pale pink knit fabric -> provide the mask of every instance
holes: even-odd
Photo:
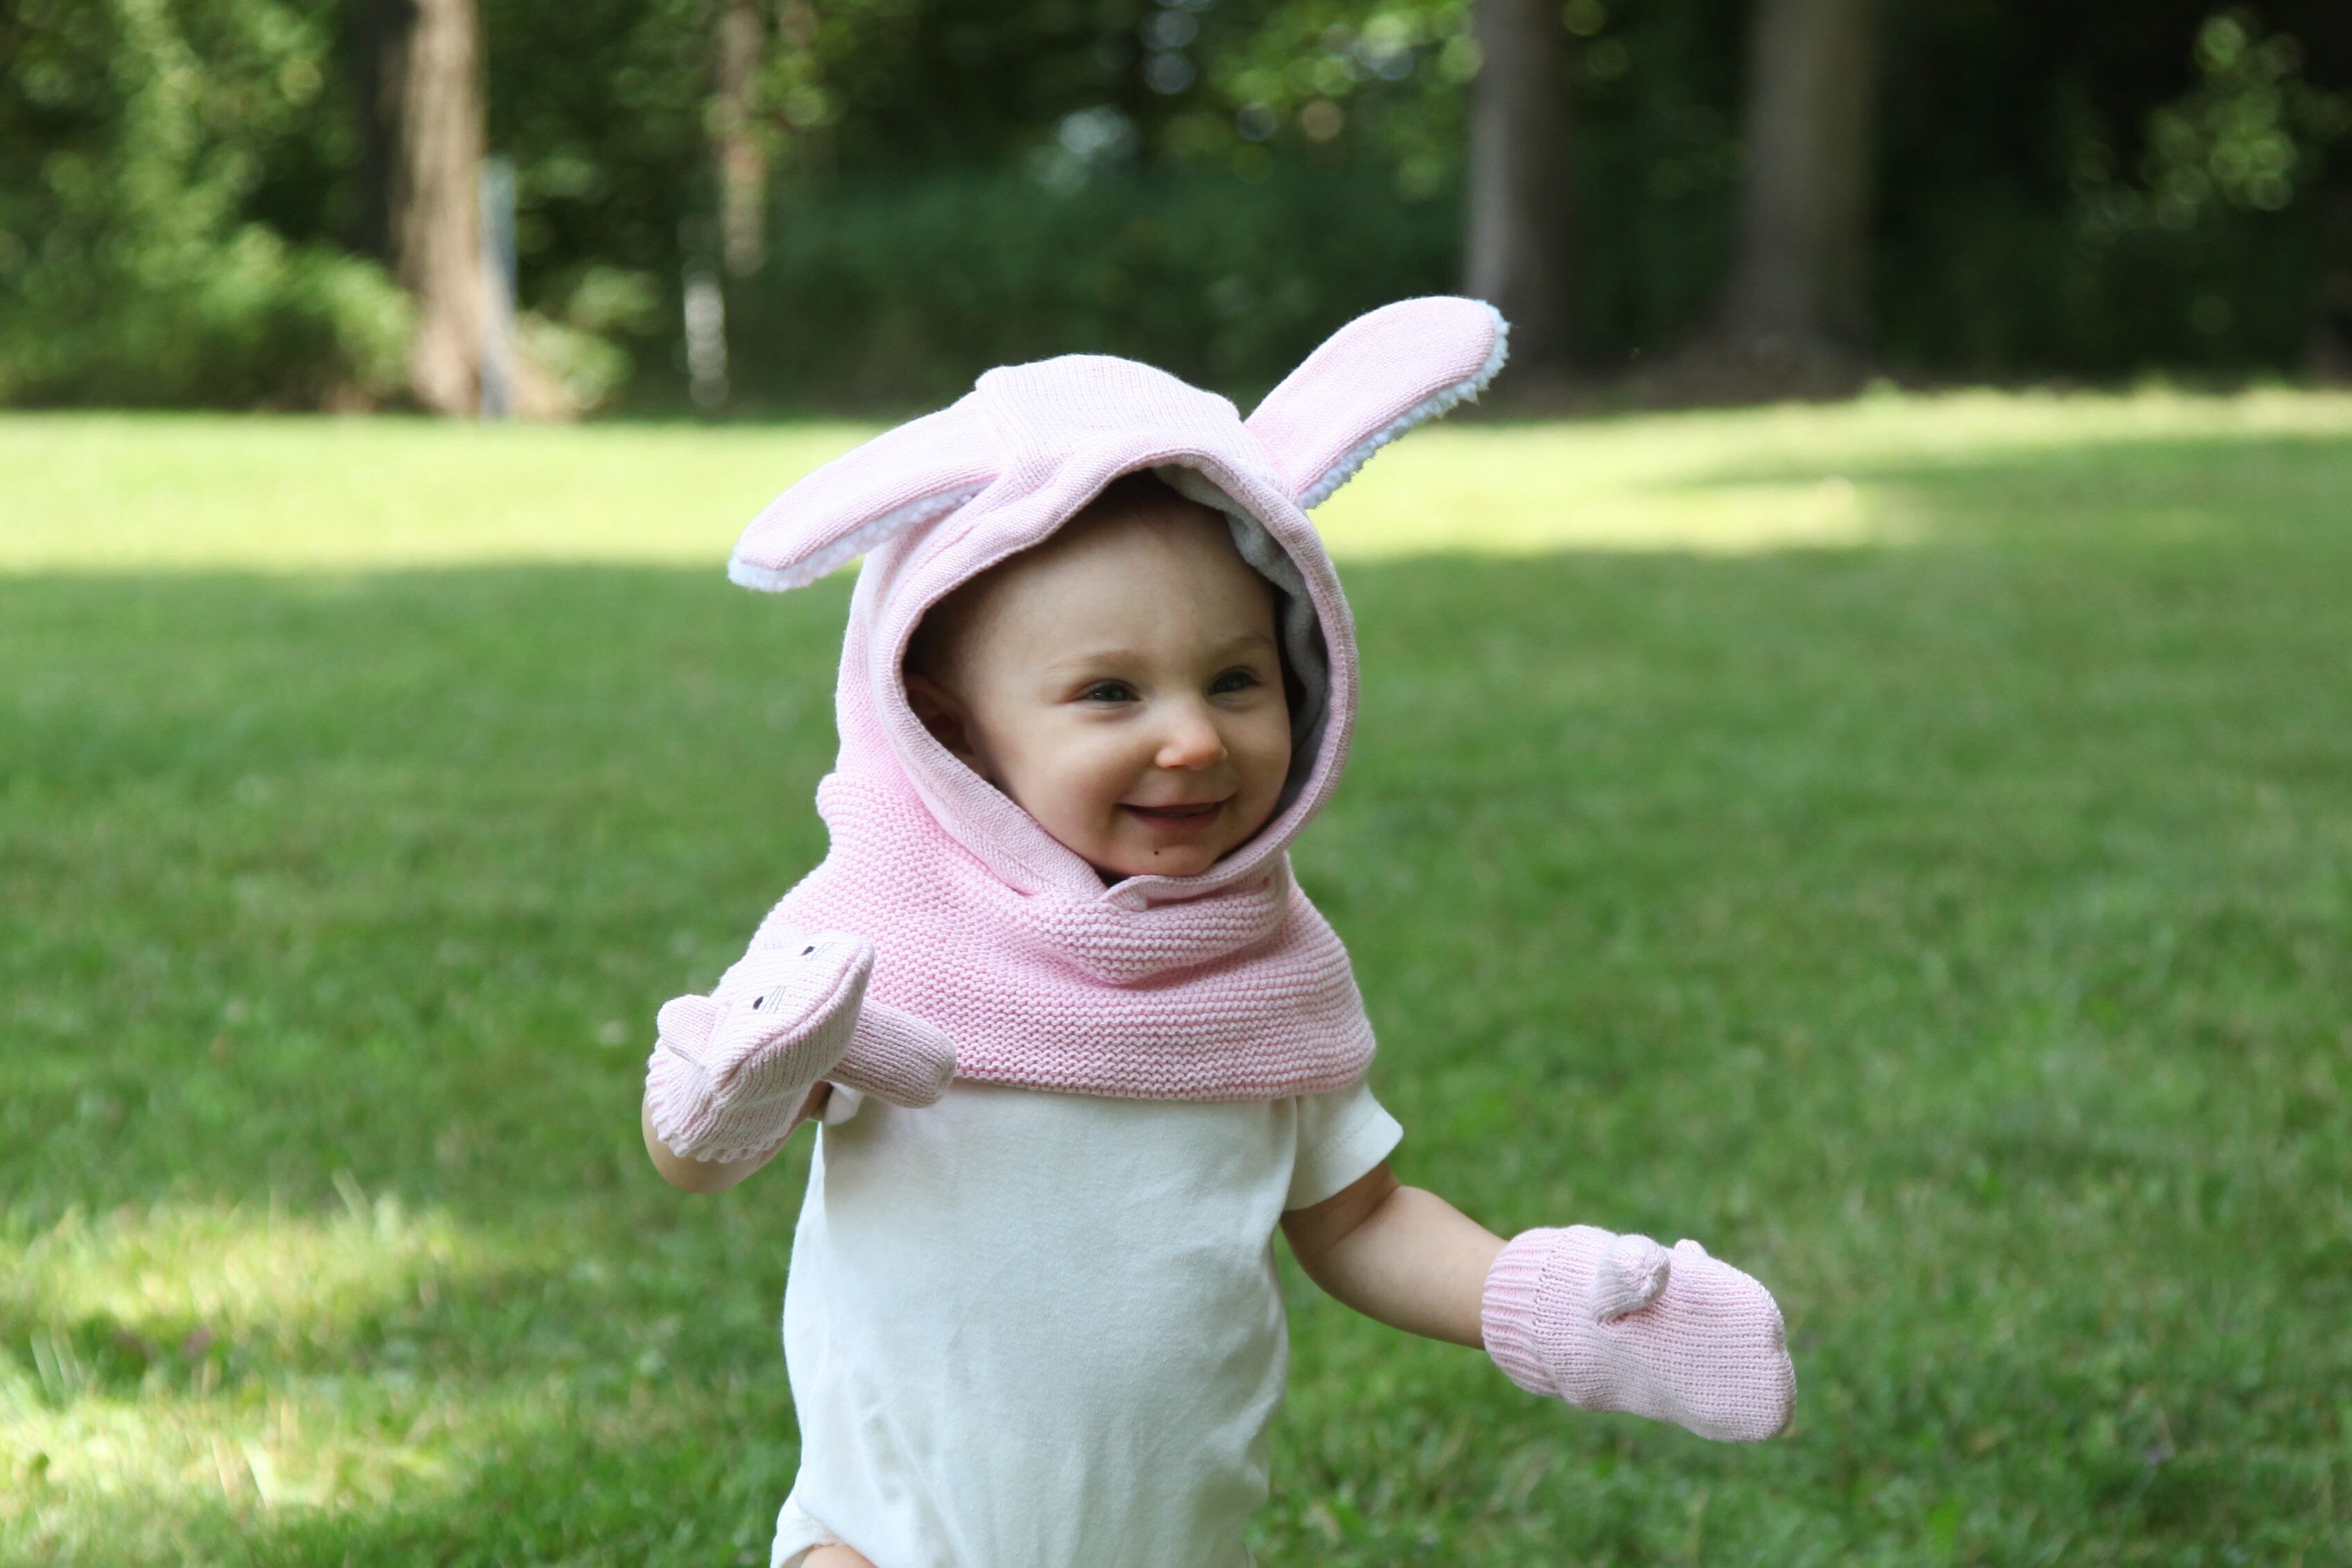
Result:
[[[1623,1412],[1672,1422],[1706,1437],[1730,1441],[1761,1441],[1780,1432],[1794,1411],[1795,1382],[1779,1306],[1762,1284],[1685,1239],[1670,1252],[1644,1236],[1621,1236],[1590,1226],[1528,1230],[1509,1242],[1488,1271],[1482,1310],[1483,1335],[1493,1360],[1521,1387],[1590,1410]]]
[[[748,528],[729,570],[738,582],[773,591],[801,586],[864,552],[836,691],[839,760],[818,794],[833,842],[826,861],[775,906],[752,951],[816,928],[859,932],[878,950],[867,995],[946,1031],[963,1078],[1079,1093],[1201,1100],[1279,1097],[1344,1086],[1360,1076],[1374,1045],[1342,945],[1293,882],[1286,851],[1337,785],[1355,712],[1357,667],[1350,618],[1330,560],[1305,514],[1385,442],[1481,388],[1502,363],[1504,327],[1493,308],[1475,301],[1434,298],[1389,306],[1342,329],[1243,423],[1232,404],[1146,365],[1081,355],[989,371],[959,403],[878,437],[789,489]],[[1049,536],[1118,476],[1166,464],[1196,470],[1263,528],[1298,568],[1328,653],[1328,706],[1317,753],[1273,822],[1204,874],[1132,877],[1106,888],[1094,870],[938,744],[908,708],[900,665],[921,614],[960,584]]]
[[[763,947],[735,965],[710,995],[676,997],[659,1010],[656,1045],[647,1063],[646,1106],[656,1136],[677,1155],[727,1163],[763,1153],[795,1129],[814,1084],[823,1079],[873,1093],[899,1105],[917,1106],[936,1103],[953,1076],[954,1049],[935,1029],[865,998],[875,953],[870,943],[852,933],[824,932]]]

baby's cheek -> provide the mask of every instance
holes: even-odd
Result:
[[[1247,825],[1253,832],[1270,817],[1293,759],[1288,725],[1277,719],[1254,727],[1245,741],[1246,749],[1243,757],[1246,795],[1256,820]]]
[[[1038,758],[1037,805],[1022,802],[1064,845],[1084,853],[1102,846],[1129,826],[1118,805],[1138,775],[1118,747],[1081,736]]]

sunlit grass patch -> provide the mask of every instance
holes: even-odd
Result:
[[[466,1288],[514,1261],[514,1249],[470,1231],[444,1212],[412,1214],[390,1193],[369,1197],[348,1173],[337,1173],[343,1206],[331,1215],[297,1214],[280,1198],[230,1205],[163,1201],[90,1218],[77,1207],[37,1231],[17,1221],[0,1230],[0,1520],[26,1542],[115,1540],[122,1550],[171,1549],[194,1521],[257,1510],[363,1508],[450,1480],[499,1425],[477,1386],[441,1378],[415,1343],[382,1333],[386,1318],[433,1307],[444,1288]]]
[[[274,1540],[299,1556],[314,1542],[437,1533],[446,1514],[464,1519],[478,1489],[512,1499],[516,1474],[541,1474],[551,1493],[592,1497],[609,1483],[596,1457],[659,1443],[685,1460],[703,1453],[718,1424],[774,1418],[782,1370],[761,1356],[756,1376],[687,1340],[688,1314],[647,1308],[641,1288],[652,1259],[615,1264],[598,1224],[518,1238],[466,1225],[443,1209],[415,1210],[335,1172],[333,1204],[306,1212],[277,1199],[248,1206],[165,1202],[89,1218],[77,1208],[45,1228],[12,1224],[0,1254],[0,1562],[102,1564],[208,1561]],[[731,1338],[765,1312],[745,1297],[708,1320]],[[770,1486],[779,1455],[749,1447],[739,1485]]]
[[[356,570],[505,562],[628,562],[716,567],[757,508],[803,474],[873,433],[858,424],[485,426],[405,420],[247,419],[169,415],[14,415],[0,423],[0,571],[194,570]],[[1883,394],[1851,402],[1530,424],[1454,423],[1418,434],[1385,453],[1316,516],[1341,559],[1378,559],[1444,551],[1518,554],[1566,549],[1717,553],[1914,542],[1948,527],[1937,480],[1984,464],[2060,457],[2121,482],[2126,492],[2141,461],[2352,437],[2352,394],[2272,390],[2223,398],[2153,389],[2128,394]],[[2230,509],[2196,496],[2172,498],[2178,533],[2228,528]]]
[[[358,570],[497,562],[614,561],[713,564],[722,560],[741,526],[783,486],[871,434],[868,427],[818,423],[768,427],[488,425],[392,418],[14,414],[0,420],[0,571],[176,570]]]
[[[478,1558],[503,1529],[543,1529],[549,1509],[570,1506],[589,1535],[615,1503],[646,1502],[676,1462],[631,1465],[626,1457],[651,1444],[689,1462],[705,1457],[717,1431],[750,1400],[693,1382],[638,1383],[628,1398],[543,1367],[520,1366],[506,1374],[264,1375],[234,1390],[89,1396],[61,1410],[0,1391],[0,1562],[53,1564],[183,1563],[248,1557],[341,1562],[354,1542],[383,1562]],[[749,1444],[737,1456],[730,1490],[773,1489],[777,1457]],[[751,1540],[760,1520],[735,1517],[719,1539]],[[404,1538],[448,1536],[439,1550],[399,1545]],[[690,1512],[686,1539],[710,1539],[709,1528]]]
[[[266,1344],[277,1354],[335,1349],[362,1319],[408,1297],[429,1308],[444,1285],[513,1261],[503,1250],[457,1224],[446,1212],[408,1213],[394,1194],[367,1197],[347,1171],[337,1180],[346,1208],[330,1218],[293,1215],[279,1198],[227,1206],[160,1202],[143,1210],[123,1208],[93,1219],[76,1207],[48,1228],[26,1237],[0,1233],[0,1321],[47,1325],[34,1339],[53,1346],[40,1364],[41,1382],[52,1401],[62,1404],[96,1388],[103,1376],[58,1335],[58,1325],[104,1325],[119,1350],[146,1360],[152,1374],[178,1361],[216,1369],[213,1346]]]
[[[2352,440],[2352,394],[2272,391],[2224,398],[2151,390],[2131,394],[1884,393],[1853,402],[1529,424],[1454,423],[1420,433],[1386,452],[1315,515],[1318,525],[1342,559],[1384,559],[1442,551],[1527,554],[1565,549],[1737,554],[1772,549],[1898,544],[1979,537],[1990,524],[2014,530],[2047,521],[2049,496],[2019,480],[2055,462],[2054,488],[2066,494],[2070,466],[2092,485],[2089,508],[2130,506],[2149,464],[2168,471],[2184,461],[2228,465],[2234,450],[2255,457],[2280,444]],[[2173,532],[2214,538],[2242,525],[2251,499],[2160,491],[2152,499],[2177,519]],[[2008,475],[1993,505],[1954,507],[1953,483],[1986,468]]]
[[[141,1519],[134,1509],[174,1516],[283,1508],[341,1510],[376,1506],[463,1479],[471,1455],[497,1433],[496,1411],[470,1384],[451,1394],[373,1385],[364,1378],[320,1376],[225,1394],[205,1391],[79,1397],[60,1409],[12,1390],[10,1417],[0,1436],[0,1475],[14,1476],[0,1518],[26,1530],[47,1528],[104,1540]]]

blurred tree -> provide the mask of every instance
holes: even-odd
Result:
[[[414,16],[399,55],[403,85],[398,111],[398,155],[392,172],[391,228],[397,276],[416,303],[416,326],[410,354],[411,386],[419,402],[436,412],[453,414],[472,412],[478,395],[486,312],[477,178],[485,146],[481,47],[475,0],[412,0]]]
[[[2291,371],[2307,365],[2331,275],[2352,280],[2352,7],[2340,0],[2269,0],[2259,10],[2205,0],[2054,0],[2033,7],[1896,5],[1885,12],[1885,94],[1872,287],[1877,340],[1885,361],[1911,374],[1934,377],[2119,376],[2154,369],[2235,374],[2255,366]]]
[[[1756,0],[1748,50],[1744,133],[1746,159],[1735,256],[1721,313],[1722,348],[1768,371],[1784,369],[1800,375],[1845,361],[1862,347],[1870,327],[1867,277],[1877,0]]]
[[[406,90],[409,45],[416,16],[415,0],[350,0],[345,13],[343,41],[356,149],[351,170],[350,214],[343,227],[352,247],[389,266],[395,264],[394,206],[394,173],[401,162],[401,111]]]
[[[1482,62],[1472,84],[1465,233],[1465,291],[1496,305],[1511,322],[1514,363],[1522,375],[1555,376],[1565,370],[1572,345],[1571,293],[1574,236],[1566,37],[1558,7],[1549,0],[1477,0],[1474,36]]]
[[[407,331],[406,301],[383,271],[326,243],[319,225],[328,209],[330,129],[337,123],[327,0],[0,0],[0,402],[369,404],[398,388]]]
[[[719,16],[714,97],[710,112],[720,200],[720,250],[727,271],[739,277],[757,272],[764,256],[768,162],[758,120],[757,92],[761,75],[764,32],[758,0],[727,0]]]
[[[683,396],[678,279],[689,243],[719,263],[729,213],[764,239],[765,264],[727,279],[733,374],[744,400],[812,406],[943,396],[989,362],[1077,348],[1114,348],[1247,393],[1352,310],[1391,295],[1462,286],[1477,47],[1466,0],[759,0],[747,124],[767,175],[726,193],[720,35],[736,0],[474,0],[489,68],[488,141],[516,162],[523,337],[585,404],[616,394],[661,406]],[[2040,5],[1892,5],[1864,16],[1874,70],[1843,75],[1874,132],[1825,143],[1868,150],[1868,200],[1841,209],[1803,142],[1837,107],[1764,66],[1763,0],[1560,0],[1576,255],[1564,275],[1579,366],[1603,376],[1708,323],[1767,318],[1793,298],[1832,345],[1860,340],[1891,371],[1921,378],[2128,375],[2143,369],[2290,370],[2341,348],[2352,288],[2352,4],[2331,0],[2047,0]],[[363,403],[401,384],[405,295],[355,251],[392,259],[406,70],[389,70],[368,29],[417,13],[417,0],[0,0],[0,398]],[[1843,212],[1846,248],[1765,247],[1766,214]],[[1810,254],[1810,276],[1850,285],[1786,291],[1754,258]],[[1517,305],[1522,357],[1533,358],[1533,316]],[[1766,169],[1814,178],[1768,186]]]

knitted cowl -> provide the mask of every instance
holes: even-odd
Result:
[[[1286,850],[1336,787],[1356,709],[1357,662],[1349,613],[1329,558],[1306,515],[1385,443],[1483,388],[1503,362],[1506,327],[1490,306],[1441,297],[1405,301],[1360,318],[1322,346],[1244,422],[1231,403],[1150,367],[1110,357],[1072,356],[989,371],[961,402],[879,436],[794,484],[749,526],[729,567],[734,581],[766,591],[799,588],[862,554],[836,690],[839,758],[816,796],[832,841],[826,859],[777,904],[751,943],[754,951],[821,929],[856,932],[877,950],[866,998],[927,1019],[955,1042],[959,1078],[1065,1092],[1201,1101],[1275,1098],[1347,1086],[1364,1072],[1374,1041],[1342,945],[1293,880]],[[1053,534],[1118,476],[1156,466],[1198,495],[1200,475],[1237,517],[1236,537],[1263,529],[1294,569],[1324,655],[1323,705],[1274,820],[1205,873],[1191,877],[1134,876],[1112,884],[940,744],[910,710],[901,669],[923,612],[965,582]]]

